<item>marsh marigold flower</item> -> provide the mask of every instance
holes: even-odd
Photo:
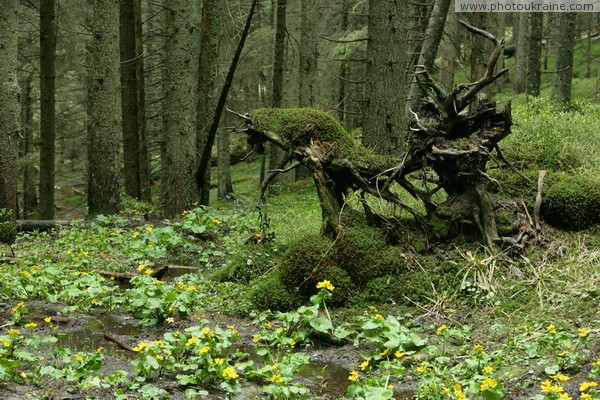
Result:
[[[320,289],[324,288],[330,291],[333,291],[335,287],[333,286],[329,280],[324,280],[322,281],[317,283],[316,287],[318,288],[316,289]]]
[[[38,324],[34,322],[30,322],[32,323],[28,323],[23,326],[23,327],[27,329],[30,328],[34,328],[38,326]]]
[[[557,329],[555,325],[553,324],[552,324],[547,327],[547,331],[551,334],[555,334],[557,333]]]
[[[580,391],[582,392],[586,391],[591,388],[599,386],[598,385],[598,383],[593,381],[589,381],[591,382],[583,382],[580,386]]]
[[[593,400],[593,398],[590,394],[586,393],[582,393],[580,397],[581,400]]]
[[[482,391],[484,391],[488,389],[492,389],[496,387],[498,384],[498,382],[494,379],[487,377],[485,378],[484,378],[481,384],[480,389]]]
[[[464,393],[460,384],[456,383],[453,388],[454,388],[454,390],[457,400],[466,400],[466,396]]]
[[[437,335],[441,335],[448,327],[446,325],[442,325],[437,328],[436,333]]]
[[[493,367],[492,367],[488,365],[487,364],[484,368],[483,366],[483,372],[486,374],[491,374],[493,371]]]
[[[222,376],[227,379],[233,380],[239,377],[234,367],[226,367],[222,372]]]
[[[12,336],[16,336],[21,335],[21,332],[17,329],[8,329],[7,332],[8,335]]]
[[[369,365],[369,361],[363,361],[359,366],[360,369],[364,371]]]
[[[359,378],[358,372],[356,371],[351,371],[349,377],[348,375],[348,380],[353,381],[351,382],[356,382]]]
[[[579,327],[578,332],[579,337],[580,337],[584,338],[588,336],[588,333],[586,329],[584,328],[580,328]]]
[[[566,381],[570,379],[568,376],[561,374],[556,374],[558,375],[553,375],[549,377],[551,378],[558,381]]]
[[[273,374],[269,379],[270,382],[275,383],[282,383],[283,381],[281,374]]]

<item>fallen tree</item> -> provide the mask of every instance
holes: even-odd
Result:
[[[361,145],[329,114],[315,109],[259,109],[244,115],[236,114],[246,121],[245,131],[252,151],[263,152],[266,141],[286,151],[280,166],[268,174],[261,188],[259,204],[263,202],[265,191],[275,175],[295,167],[299,162],[311,172],[316,187],[322,212],[322,234],[336,237],[340,227],[340,214],[344,206],[345,196],[349,191],[359,191],[366,218],[373,223],[384,218],[373,211],[366,199],[366,195],[372,195],[403,208],[411,214],[419,227],[431,236],[434,223],[460,224],[463,230],[469,226],[477,232],[484,243],[493,248],[500,239],[496,223],[495,202],[489,188],[497,183],[486,171],[488,162],[492,160],[512,167],[498,147],[499,142],[510,134],[512,124],[510,103],[498,112],[495,102],[480,98],[481,91],[506,73],[507,69],[495,72],[495,67],[503,47],[503,40],[498,40],[491,34],[461,21],[462,25],[472,33],[487,38],[494,46],[482,77],[474,82],[460,85],[449,92],[436,83],[424,66],[416,66],[416,79],[428,96],[422,99],[416,110],[410,110],[413,117],[410,127],[411,132],[406,152],[396,157],[378,155]],[[400,199],[397,186],[424,205],[425,214]],[[440,205],[433,201],[434,194],[444,191],[447,197]],[[519,241],[526,240],[528,236],[520,234]]]

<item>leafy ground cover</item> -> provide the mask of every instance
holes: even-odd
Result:
[[[406,267],[401,277],[376,279],[346,301],[344,307],[333,307],[342,294],[342,284],[333,277],[320,277],[310,298],[284,312],[259,310],[252,295],[264,276],[279,270],[285,253],[299,238],[318,234],[320,223],[319,205],[310,181],[277,188],[271,192],[266,213],[259,219],[254,206],[257,164],[234,165],[235,200],[219,201],[214,208],[192,208],[173,221],[160,220],[152,206],[129,201],[126,212],[116,217],[101,217],[45,233],[20,234],[11,257],[9,249],[0,247],[0,398],[181,399],[185,398],[360,399],[600,399],[599,285],[600,281],[600,231],[597,225],[579,232],[564,232],[545,225],[540,245],[518,250],[491,252],[473,243],[438,243],[429,248],[410,243],[397,249]],[[505,151],[524,169],[545,168],[579,176],[591,175],[598,151],[595,109],[568,115],[582,131],[569,133],[569,143],[561,145],[555,125],[544,125],[544,115],[555,115],[546,103],[515,110],[523,121],[513,146]],[[216,278],[225,271],[234,271],[228,281]],[[155,275],[168,266],[165,276]]]

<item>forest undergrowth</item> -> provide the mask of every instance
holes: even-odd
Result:
[[[288,251],[307,235],[317,235],[320,225],[319,204],[309,180],[271,190],[266,214],[260,220],[254,206],[257,185],[256,165],[238,164],[234,168],[235,199],[218,201],[214,207],[183,210],[177,220],[163,220],[151,205],[128,201],[127,210],[118,216],[73,221],[71,225],[50,232],[21,234],[12,249],[0,247],[0,399],[92,398],[99,399],[235,398],[460,399],[600,399],[600,318],[598,311],[600,276],[600,230],[598,224],[579,231],[563,231],[544,224],[540,243],[521,249],[491,251],[475,243],[403,243],[394,251],[403,261],[402,279],[378,278],[350,294],[342,306],[337,306],[345,284],[333,275],[317,279],[310,295],[281,311],[258,309],[256,288],[270,283],[263,278],[281,269]],[[516,108],[520,121],[505,153],[523,170],[546,170],[592,179],[599,164],[600,124],[596,108],[586,106],[561,117],[549,104],[537,103]],[[527,205],[532,199],[525,185],[520,191]],[[499,182],[505,172],[497,171]],[[371,265],[357,265],[358,271]]]

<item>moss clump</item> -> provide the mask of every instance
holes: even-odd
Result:
[[[277,266],[277,251],[267,244],[263,245],[247,244],[238,249],[238,250],[225,265],[215,271],[211,275],[211,279],[220,282],[225,282],[230,281],[243,283],[247,283],[254,279],[263,275]]]
[[[252,288],[247,294],[247,300],[252,303],[255,308],[261,310],[267,310],[288,311],[294,309],[302,304],[302,300],[298,294],[289,290],[284,286],[279,272],[272,272],[257,280],[254,284]]]
[[[596,223],[600,223],[600,216],[598,212],[600,209],[600,179],[583,176],[563,173],[564,174],[554,174],[552,183],[545,191],[544,200],[542,204],[542,214],[545,221],[550,224],[559,228],[563,228],[573,230],[578,230],[585,229]]]
[[[316,284],[326,279],[332,282],[335,287],[334,294],[331,304],[338,305],[343,303],[355,286],[350,276],[336,264],[332,247],[332,243],[328,238],[317,235],[309,235],[292,244],[284,255],[280,270],[282,282],[289,291],[296,290],[303,298],[307,299],[317,292]]]
[[[338,266],[348,273],[357,286],[362,287],[370,280],[380,275],[378,260],[386,247],[385,241],[378,231],[365,224],[354,224],[356,225],[342,228],[335,242],[334,249],[334,257]]]
[[[17,226],[13,218],[13,212],[4,208],[0,208],[0,243],[11,244],[15,242],[17,231]]]

